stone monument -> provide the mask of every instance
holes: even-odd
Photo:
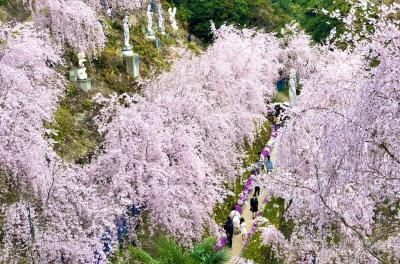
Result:
[[[147,19],[147,32],[146,37],[149,39],[153,40],[155,39],[155,35],[153,30],[152,27],[153,23],[152,16],[151,4],[150,3],[147,7],[147,13],[146,11]]]
[[[296,71],[293,69],[291,69],[290,72],[289,89],[289,100],[290,106],[291,108],[295,106],[297,102],[297,92],[296,94],[297,88],[297,82]]]
[[[88,78],[88,76],[86,72],[86,68],[84,64],[87,60],[85,58],[85,53],[83,52],[79,52],[77,55],[78,59],[78,63],[79,67],[76,71],[77,81],[81,90],[82,90],[85,92],[89,92],[92,88],[92,79],[90,78]]]
[[[139,55],[133,52],[131,47],[129,43],[130,36],[129,33],[129,17],[127,14],[124,18],[123,22],[124,36],[124,45],[122,54],[123,56],[123,62],[125,66],[126,70],[126,71],[131,77],[135,78],[139,77]]]
[[[160,34],[164,35],[166,34],[165,31],[164,19],[163,16],[161,2],[158,6],[158,29],[160,33]]]
[[[124,51],[127,50],[131,50],[131,47],[129,43],[130,38],[129,33],[129,16],[127,15],[126,14],[123,20],[124,37]]]
[[[106,0],[100,0],[100,4],[102,7],[102,8],[107,10],[109,7],[108,1]]]
[[[171,8],[168,9],[169,16],[169,20],[174,31],[177,31],[178,29],[177,23],[175,17],[177,10],[175,6],[173,9]]]

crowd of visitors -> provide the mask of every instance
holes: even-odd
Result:
[[[234,235],[241,235],[241,239],[243,244],[245,244],[248,236],[247,226],[244,217],[242,217],[240,207],[234,206],[227,219],[223,227],[225,231],[227,240],[227,246],[231,249]],[[255,167],[251,172],[252,175],[257,175],[263,170],[267,173],[272,172],[273,168],[273,164],[269,155],[269,153],[259,152],[259,160],[255,163]],[[253,221],[257,216],[259,209],[259,203],[258,198],[260,195],[261,190],[259,180],[254,176],[253,181],[254,190],[252,198],[250,200],[250,210],[252,214]]]
[[[241,234],[242,243],[246,244],[247,234],[247,226],[245,220],[241,215],[238,208],[234,205],[224,225],[224,229],[226,233],[227,241],[227,246],[231,248],[232,244],[233,236]],[[254,191],[253,196],[250,200],[250,210],[252,214],[252,218],[255,219],[257,215],[259,209],[259,205],[258,196],[260,196],[260,192],[261,190],[259,182],[256,177],[253,179]],[[260,159],[256,164],[257,170],[252,172],[252,174],[259,174],[259,170],[263,167],[266,172],[272,171],[272,162],[269,156],[265,159],[260,151]]]

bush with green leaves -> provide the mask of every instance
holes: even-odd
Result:
[[[126,249],[118,251],[112,259],[112,264],[132,264],[136,263],[147,264],[224,264],[228,259],[228,253],[224,250],[214,251],[213,248],[216,242],[215,238],[207,238],[201,243],[190,249],[186,249],[180,246],[173,240],[165,236],[161,236],[156,238],[147,250],[131,246]]]

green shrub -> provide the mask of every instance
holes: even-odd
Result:
[[[0,0],[0,6],[4,6],[4,5],[8,4],[9,0]]]

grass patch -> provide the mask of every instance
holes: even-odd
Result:
[[[289,88],[288,81],[285,81],[284,89],[281,91],[277,91],[273,97],[271,99],[273,103],[282,103],[289,102]]]
[[[289,102],[289,96],[284,92],[278,92],[271,98],[273,99],[271,99],[273,103],[282,103]]]
[[[45,127],[55,132],[47,135],[55,141],[54,147],[57,154],[67,162],[75,162],[80,164],[89,163],[98,146],[102,141],[102,137],[97,131],[97,127],[93,119],[98,112],[101,106],[93,102],[89,94],[83,92],[74,85],[69,85],[67,88],[65,97],[61,99],[59,106],[54,115],[54,122],[45,122]]]
[[[283,198],[277,197],[271,197],[270,199],[265,206],[263,213],[263,216],[268,219],[271,224],[275,226],[278,230],[280,230],[287,240],[291,235],[294,227],[293,222],[294,221],[288,220],[287,221],[284,217],[285,209],[285,202]]]

